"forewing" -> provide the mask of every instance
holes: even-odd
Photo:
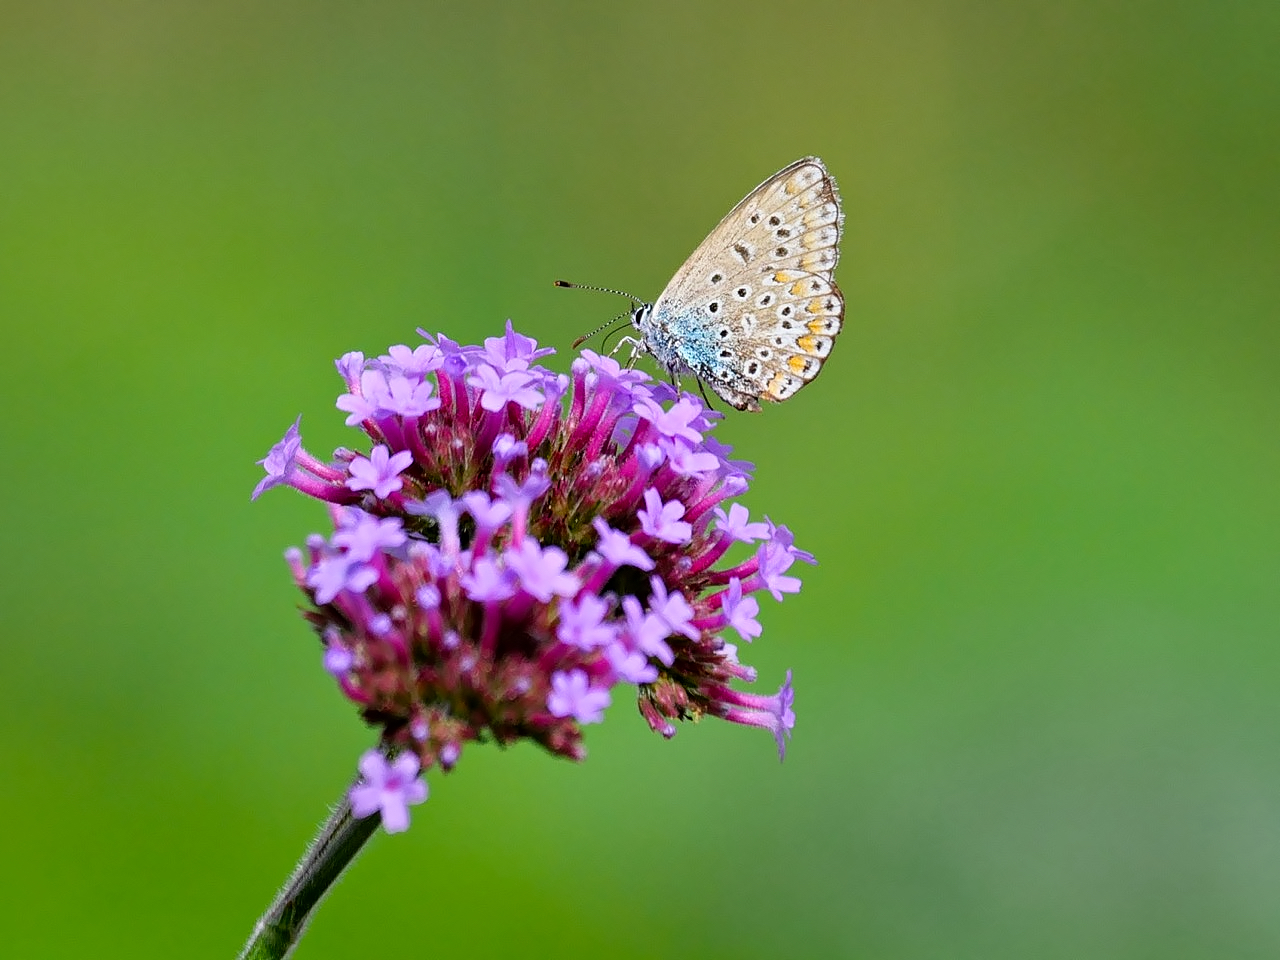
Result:
[[[653,305],[656,316],[697,316],[707,327],[715,347],[715,360],[707,365],[703,351],[689,357],[689,366],[727,401],[741,409],[759,407],[750,399],[786,400],[818,374],[843,323],[844,300],[832,276],[838,259],[843,217],[836,184],[818,157],[807,157],[788,166],[766,180],[732,209],[695,251]]]

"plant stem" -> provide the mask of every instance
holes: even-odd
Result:
[[[238,960],[281,960],[289,955],[300,938],[312,912],[382,822],[378,814],[359,819],[353,817],[349,801],[345,793],[343,798],[322,827],[288,881],[268,910],[258,921]]]

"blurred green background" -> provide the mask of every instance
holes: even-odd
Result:
[[[0,321],[4,328],[3,673],[0,810],[9,826],[0,926],[4,957],[232,958],[371,739],[320,667],[280,553],[326,523],[319,505],[283,491],[250,505],[256,461],[301,411],[307,446],[320,453],[363,438],[342,426],[333,357],[411,340],[417,324],[474,342],[506,320],[559,349],[625,305],[598,294],[555,291],[553,277],[621,286],[650,299],[730,205],[777,168],[808,152],[822,156],[841,185],[848,222],[838,277],[848,299],[845,330],[822,378],[791,403],[727,420],[720,435],[759,467],[747,504],[788,524],[819,560],[800,595],[764,608],[765,635],[746,654],[768,691],[793,667],[799,720],[785,766],[764,734],[709,721],[663,743],[623,701],[588,736],[591,758],[578,767],[529,750],[471,749],[401,837],[378,836],[318,915],[297,957],[1271,958],[1280,955],[1280,500],[1280,188],[1280,6],[1274,3],[935,2],[427,4],[88,0],[0,5]]]

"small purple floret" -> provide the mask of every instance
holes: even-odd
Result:
[[[379,444],[372,449],[369,458],[356,457],[349,466],[350,477],[347,482],[348,488],[354,491],[372,490],[375,496],[383,499],[403,487],[403,480],[398,475],[413,462],[413,454],[408,451],[400,451],[392,456],[386,446]]]
[[[637,514],[643,531],[656,539],[670,543],[679,544],[688,542],[692,536],[692,525],[679,519],[685,515],[685,504],[675,500],[664,503],[656,489],[650,487],[644,492],[645,509],[638,510]]]
[[[603,721],[603,711],[611,703],[611,696],[607,690],[591,688],[589,679],[584,671],[575,669],[569,672],[557,672],[552,675],[552,691],[548,697],[547,708],[553,716],[564,717],[571,716],[580,723],[587,724]]]
[[[251,495],[251,500],[255,500],[265,491],[279,485],[288,483],[289,479],[295,468],[295,459],[301,447],[300,428],[300,415],[286,432],[283,438],[273,446],[265,457],[257,463],[265,468],[266,475],[255,487]]]
[[[349,796],[353,815],[360,819],[376,813],[381,813],[383,828],[389,833],[403,832],[409,825],[409,806],[422,803],[428,798],[427,783],[419,776],[420,762],[417,756],[408,752],[400,754],[390,764],[378,750],[368,750],[360,759],[358,767],[363,781],[352,787]]]

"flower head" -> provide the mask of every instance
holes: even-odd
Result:
[[[305,615],[322,640],[324,668],[380,735],[381,748],[364,755],[350,802],[359,817],[379,811],[389,833],[408,827],[408,806],[426,798],[420,770],[454,768],[469,742],[532,740],[558,756],[583,758],[582,725],[600,722],[618,684],[636,684],[639,710],[654,731],[670,738],[678,721],[710,715],[771,731],[782,749],[794,723],[790,677],[775,696],[750,695],[733,687],[756,679],[719,634],[730,629],[747,641],[760,635],[758,591],[781,597],[800,588],[791,566],[813,558],[795,547],[788,528],[750,519],[746,507],[729,501],[746,489],[747,473],[710,434],[717,418],[701,401],[588,351],[574,361],[571,378],[556,374],[538,363],[550,352],[508,326],[504,334],[468,347],[437,334],[416,347],[397,345],[373,360],[352,352],[337,362],[346,390],[337,404],[368,437],[367,454],[341,449],[326,463],[305,452],[296,422],[261,462],[266,474],[253,493],[287,485],[328,503],[334,530],[287,554],[295,581],[309,602]],[[761,541],[755,555],[732,568],[718,565],[733,543]]]

